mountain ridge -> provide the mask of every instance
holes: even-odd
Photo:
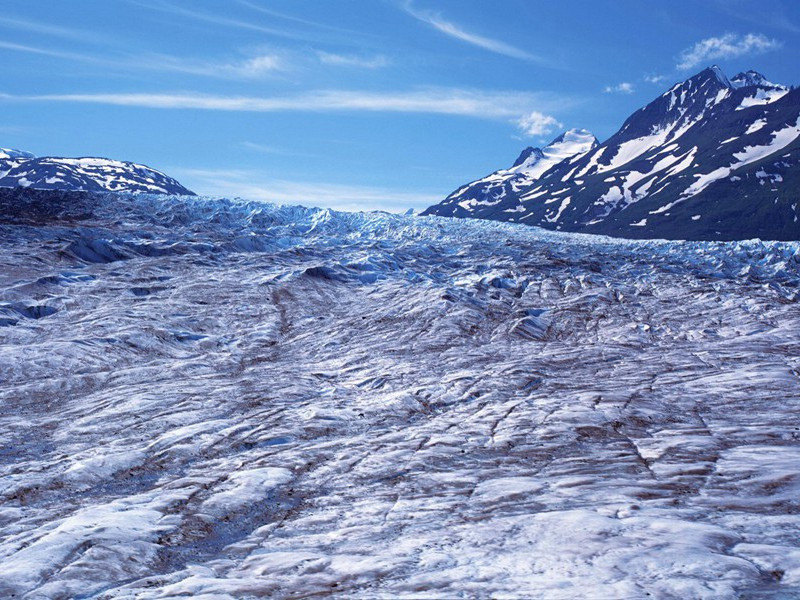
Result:
[[[142,164],[131,162],[98,157],[86,157],[70,158],[50,156],[38,157],[29,152],[16,149],[0,148],[0,187],[7,188],[19,187],[46,190],[102,192],[123,192],[190,195],[195,194],[176,180],[162,172]]]
[[[555,229],[637,238],[698,239],[800,239],[797,208],[800,203],[800,91],[773,83],[755,71],[742,72],[730,80],[714,65],[675,85],[632,114],[612,136],[583,153],[565,159],[526,181],[506,175],[507,171],[496,171],[489,190],[486,177],[461,187],[422,214],[513,221]]]

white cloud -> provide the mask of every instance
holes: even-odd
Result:
[[[350,35],[359,33],[352,30],[342,28],[296,16],[284,13],[255,4],[246,0],[237,0],[237,3],[257,12],[286,21],[292,22],[318,29],[344,33]]]
[[[99,64],[109,64],[108,60],[84,54],[38,47],[10,42],[0,41],[0,49],[8,50],[18,52],[52,57],[67,60]]]
[[[0,98],[6,101],[63,102],[148,108],[245,112],[337,112],[341,111],[433,114],[461,116],[483,119],[511,121],[523,133],[530,136],[545,135],[563,126],[556,118],[541,111],[564,109],[575,104],[574,99],[543,93],[508,91],[486,91],[455,88],[426,88],[411,91],[385,92],[338,90],[319,90],[291,96],[241,96],[207,95],[195,93],[82,93],[35,95],[22,95],[0,94]]]
[[[404,10],[416,19],[433,27],[448,36],[495,53],[526,61],[544,63],[544,59],[535,55],[499,40],[468,32],[458,25],[444,19],[437,13],[430,11],[420,10],[413,7],[409,1],[403,5]]]
[[[229,65],[236,73],[248,76],[257,76],[267,72],[278,70],[282,68],[282,63],[279,57],[272,55],[260,55],[248,59],[238,64],[233,65]]]
[[[215,27],[227,27],[237,29],[247,30],[283,38],[311,42],[319,41],[319,33],[313,33],[291,30],[285,26],[270,27],[262,24],[260,20],[255,19],[249,20],[241,20],[222,15],[202,12],[195,6],[184,7],[157,0],[130,0],[131,3],[144,8],[208,23]]]
[[[283,147],[279,147],[248,141],[243,141],[240,145],[248,150],[262,154],[289,156],[309,158],[325,158],[325,154],[317,154],[304,152],[300,152]]]
[[[376,187],[347,185],[325,182],[296,181],[268,178],[255,170],[195,169],[170,168],[170,172],[181,179],[189,188],[202,195],[233,197],[265,201],[281,204],[302,204],[306,206],[333,208],[339,210],[355,211],[382,210],[393,212],[403,212],[410,208],[426,208],[441,200],[443,193],[427,193]]]
[[[547,99],[545,95],[527,92],[470,90],[458,88],[427,88],[396,93],[338,90],[320,90],[292,96],[224,96],[187,93],[93,93],[57,94],[29,96],[5,96],[10,100],[89,103],[162,109],[187,109],[254,112],[311,112],[356,111],[444,114],[493,119],[521,119],[520,123],[533,131],[558,123],[554,118],[533,110],[535,108],[547,110],[547,106],[564,106],[570,103],[569,99]]]
[[[365,57],[353,55],[345,55],[326,52],[318,50],[317,54],[319,61],[324,64],[336,66],[365,68],[370,69],[378,68],[387,66],[389,62],[385,56],[379,55],[371,57]]]
[[[236,61],[222,62],[189,60],[169,55],[157,54],[133,55],[95,55],[57,50],[9,42],[0,41],[0,49],[23,53],[52,57],[64,60],[104,66],[115,69],[178,72],[212,77],[242,79],[257,78],[276,71],[285,70],[287,67],[285,59],[274,54],[263,54]]]
[[[148,68],[180,72],[214,77],[242,79],[255,79],[274,72],[287,69],[283,58],[273,54],[263,54],[238,61],[226,62],[219,62],[186,60],[164,55],[154,55],[150,57],[145,57],[145,64]]]
[[[245,141],[240,144],[246,148],[260,153],[269,154],[282,154],[284,153],[281,149],[276,147],[258,143],[247,141]]]
[[[0,26],[18,30],[30,32],[79,41],[85,43],[109,43],[109,38],[93,31],[63,27],[44,23],[37,22],[6,16],[0,16]]]
[[[755,34],[751,33],[743,36],[729,33],[718,37],[711,37],[700,41],[683,51],[680,56],[677,68],[684,70],[689,69],[712,60],[732,58],[749,54],[761,53],[781,47],[781,42],[768,38],[762,34]]]
[[[517,123],[522,132],[531,136],[546,135],[552,132],[556,129],[560,129],[564,126],[553,117],[536,111],[534,111],[520,118]]]
[[[606,86],[603,91],[606,93],[615,93],[630,94],[634,92],[634,87],[632,83],[626,82],[622,82],[612,86]]]
[[[649,74],[644,76],[644,81],[648,83],[655,84],[660,84],[666,81],[667,77],[663,75],[653,74]]]

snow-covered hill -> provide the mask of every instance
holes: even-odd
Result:
[[[792,598],[800,596],[800,448],[799,243],[632,241],[556,232],[506,223],[367,213],[357,214],[204,198],[5,190],[0,199],[0,598],[127,598],[385,597],[696,598]]]
[[[137,192],[188,195],[194,194],[174,179],[152,168],[134,163],[102,158],[68,158],[46,157],[38,158],[28,152],[12,149],[0,148],[0,187],[24,187],[28,188],[73,191],[88,191]]]
[[[678,84],[629,117],[618,132],[603,143],[568,158],[524,181],[516,177],[500,188],[491,177],[462,187],[426,213],[446,216],[486,218],[524,223],[562,230],[604,233],[628,237],[663,237],[673,239],[800,239],[800,91],[769,82],[764,76],[751,70],[730,80],[714,66]]]

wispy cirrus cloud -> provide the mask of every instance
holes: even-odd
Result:
[[[342,40],[352,39],[354,35],[362,37],[358,32],[349,31],[314,23],[307,20],[289,16],[261,7],[250,2],[239,2],[243,5],[268,15],[295,22],[300,28],[295,27],[291,28],[284,23],[267,23],[262,20],[249,18],[249,19],[230,16],[230,10],[223,14],[202,11],[193,6],[190,8],[179,6],[163,0],[127,0],[132,4],[148,9],[210,25],[214,27],[221,27],[255,32],[286,39],[310,42],[316,42],[333,36],[337,39]]]
[[[99,64],[109,64],[108,60],[103,58],[91,55],[74,52],[15,43],[14,42],[0,41],[0,49],[17,52],[75,61]]]
[[[99,34],[93,31],[82,29],[64,27],[47,23],[33,21],[5,15],[0,17],[0,27],[17,31],[29,32],[82,42],[103,43],[110,41],[108,37]]]
[[[287,69],[288,65],[284,57],[274,53],[256,55],[236,60],[220,61],[209,61],[182,58],[170,55],[150,53],[135,55],[130,54],[116,55],[107,53],[103,54],[90,54],[0,41],[0,50],[4,50],[56,58],[68,61],[104,66],[115,69],[176,72],[219,78],[258,78],[270,73]]]
[[[317,51],[316,54],[320,62],[324,64],[334,66],[351,67],[373,69],[385,67],[390,64],[389,60],[383,55],[379,55],[368,57],[353,55],[332,53],[323,51]]]
[[[416,19],[433,27],[448,36],[495,53],[522,60],[544,64],[548,61],[543,58],[511,45],[503,41],[473,33],[467,31],[459,25],[445,19],[437,12],[417,8],[408,0],[401,4],[404,11]]]
[[[268,177],[256,170],[244,169],[191,169],[171,168],[170,172],[178,177],[199,194],[215,196],[238,197],[275,203],[302,204],[308,206],[332,208],[339,210],[354,211],[384,210],[391,212],[402,212],[410,208],[425,208],[437,202],[446,192],[414,192],[403,189],[349,185],[326,182],[295,181]]]
[[[184,57],[152,52],[136,53],[130,52],[126,46],[115,41],[92,35],[90,32],[20,19],[0,16],[0,27],[20,31],[39,33],[52,37],[103,44],[103,51],[83,52],[61,49],[48,45],[32,45],[0,40],[0,50],[4,50],[50,57],[71,61],[105,66],[114,69],[176,72],[218,78],[243,79],[253,79],[281,71],[295,70],[315,64],[344,67],[373,69],[389,66],[389,60],[383,55],[368,56],[308,50],[298,51],[262,51],[240,58],[212,60],[195,57]],[[240,4],[258,11],[322,28],[326,26],[272,11],[242,0]],[[175,10],[183,15],[184,9],[167,4],[158,4],[159,9],[167,11]]]
[[[325,158],[325,155],[321,153],[299,152],[295,150],[250,141],[244,141],[240,143],[241,147],[260,154],[275,155],[310,158]]]
[[[194,93],[86,93],[23,95],[0,94],[0,99],[11,101],[97,104],[158,109],[178,109],[241,112],[371,112],[437,114],[506,121],[515,125],[522,133],[532,136],[547,134],[564,126],[554,117],[544,112],[556,108],[561,109],[575,104],[574,99],[543,93],[508,91],[488,91],[454,88],[427,88],[418,90],[395,92],[380,92],[341,90],[318,90],[291,96],[243,96],[209,95]]]
[[[632,94],[634,91],[634,84],[627,82],[621,82],[621,83],[613,85],[606,86],[603,90],[604,93],[611,93]]]
[[[237,0],[238,4],[257,12],[263,14],[285,21],[297,23],[311,28],[349,34],[360,33],[349,29],[342,28],[332,25],[326,23],[322,23],[305,18],[280,12],[270,8],[267,8],[258,3],[247,0]]]
[[[159,55],[152,55],[145,57],[147,68],[186,73],[212,77],[249,79],[258,78],[268,74],[288,69],[288,65],[284,58],[276,54],[262,54],[239,60],[223,62],[192,60],[183,59],[171,56]]]
[[[749,33],[743,36],[731,33],[720,36],[703,39],[681,53],[678,59],[677,68],[681,70],[687,70],[704,63],[714,60],[732,58],[750,54],[757,54],[780,48],[783,44],[777,40],[769,38],[762,34]]]
[[[206,95],[194,93],[82,93],[17,96],[5,95],[6,100],[83,103],[163,109],[184,109],[251,112],[330,112],[335,111],[421,113],[464,116],[484,119],[507,120],[517,124],[523,131],[532,135],[540,134],[560,125],[555,118],[542,112],[556,107],[563,108],[571,103],[570,99],[541,93],[510,91],[490,91],[455,88],[427,88],[393,93],[344,90],[318,90],[292,96],[246,96]]]
[[[645,82],[656,85],[664,83],[667,79],[666,75],[654,74],[648,74],[643,77],[643,79]]]
[[[287,154],[283,149],[277,147],[259,143],[255,142],[245,141],[241,142],[241,146],[250,150],[261,153],[266,154]]]
[[[390,62],[384,55],[364,56],[352,54],[340,54],[322,51],[310,52],[264,52],[238,59],[220,60],[207,60],[154,53],[132,54],[107,51],[93,54],[76,52],[4,41],[0,41],[0,50],[5,50],[63,59],[69,61],[101,65],[116,69],[176,72],[218,78],[243,79],[254,79],[278,72],[301,68],[313,63],[318,63],[326,66],[375,69],[388,66]]]

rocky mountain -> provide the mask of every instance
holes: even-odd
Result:
[[[697,239],[800,239],[800,90],[773,83],[755,71],[742,72],[730,80],[715,65],[676,85],[630,116],[615,134],[601,144],[573,145],[574,152],[542,171],[520,177],[513,166],[458,189],[439,204],[428,209],[424,214],[512,221],[554,229],[638,238]],[[529,157],[545,154],[545,150],[527,149],[522,156]],[[576,136],[573,130],[564,136]],[[588,140],[588,132],[580,132]]]
[[[117,192],[137,192],[162,194],[193,195],[193,192],[183,186],[177,181],[161,172],[146,166],[130,162],[91,157],[81,158],[36,157],[32,154],[21,150],[0,148],[0,187],[21,187],[38,189],[70,191]]]
[[[483,212],[506,200],[519,196],[521,190],[528,189],[550,169],[567,159],[587,152],[599,145],[597,140],[589,131],[574,129],[566,132],[543,148],[527,147],[520,155],[511,168],[499,170],[483,178],[464,186],[449,196],[440,206],[451,206],[457,213],[449,216],[472,216],[472,212]],[[443,214],[439,212],[434,213],[429,210],[429,214]],[[507,210],[517,211],[516,207]]]

